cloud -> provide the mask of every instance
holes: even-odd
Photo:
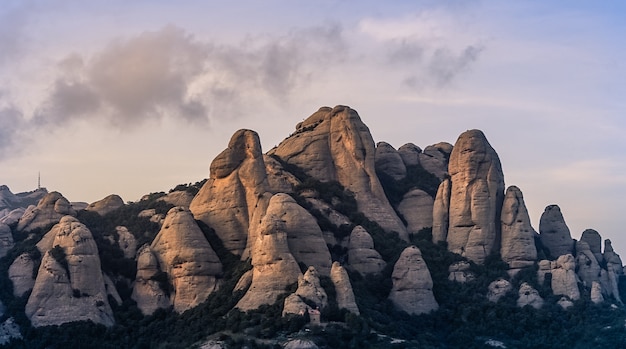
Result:
[[[13,147],[18,138],[21,137],[20,131],[22,130],[24,121],[22,114],[16,108],[10,107],[6,107],[0,110],[0,160],[14,154],[18,150]]]

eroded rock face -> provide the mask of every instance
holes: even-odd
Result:
[[[348,264],[351,269],[358,272],[362,275],[373,274],[379,273],[385,268],[386,264],[379,253],[374,248],[373,240],[367,231],[362,226],[356,226],[353,230],[350,235],[348,247]]]
[[[374,142],[368,128],[360,119],[356,111],[344,106],[338,106],[334,108],[324,107],[297,126],[295,133],[269,152],[269,155],[277,156],[287,163],[297,166],[309,175],[321,181],[337,181],[344,187],[354,193],[359,210],[371,220],[376,222],[388,232],[397,232],[402,239],[408,239],[405,227],[390,205],[376,175],[375,166],[375,151]]]
[[[600,281],[601,273],[601,268],[595,256],[591,250],[587,242],[583,241],[578,241],[576,244],[576,250],[577,254],[576,257],[577,273],[583,283],[587,287],[591,287],[594,282]]]
[[[591,300],[594,304],[598,304],[604,302],[604,298],[602,294],[602,290],[601,286],[599,282],[594,281],[592,284],[591,289],[590,296]]]
[[[75,216],[76,212],[71,207],[69,201],[57,192],[52,192],[45,195],[36,206],[29,206],[19,221],[17,228],[18,231],[31,231],[37,228],[44,228],[52,224],[58,223],[63,216],[68,215]]]
[[[244,259],[248,258],[248,252],[250,248],[249,237],[254,241],[254,235],[258,229],[258,224],[266,210],[271,195],[266,173],[259,137],[256,132],[249,130],[239,130],[232,137],[227,148],[212,161],[210,168],[210,177],[200,190],[191,203],[189,207],[195,218],[213,228],[223,243],[225,248]]]
[[[471,266],[469,262],[463,261],[459,261],[461,262],[456,262],[451,264],[448,269],[449,273],[448,280],[463,283],[473,280],[475,276],[470,270]]]
[[[448,160],[453,150],[453,146],[450,144],[445,142],[441,142],[436,144],[428,146],[419,155],[419,161],[421,166],[427,171],[441,179],[445,178],[448,173],[448,166],[449,168]]]
[[[560,255],[557,260],[552,271],[552,280],[551,284],[552,290],[555,295],[562,295],[567,297],[572,300],[578,300],[580,297],[580,292],[578,288],[578,278],[575,271],[576,265],[574,257],[570,254]]]
[[[451,189],[451,183],[449,178],[445,178],[439,185],[433,206],[433,223],[432,234],[434,243],[443,242],[447,241],[448,230],[449,226],[449,220]]]
[[[477,263],[483,263],[484,259],[499,247],[501,209],[504,197],[504,179],[499,158],[495,151],[491,146],[482,132],[478,130],[469,130],[460,135],[450,156],[449,171],[451,178],[451,190],[449,214],[449,225],[447,237],[448,249],[465,257]]]
[[[605,247],[603,257],[607,264],[607,265],[612,265],[615,273],[619,275],[623,273],[623,266],[622,261],[619,255],[614,252],[612,245],[611,240],[607,239],[605,241]]]
[[[349,277],[346,271],[339,262],[333,262],[330,277],[335,288],[337,304],[339,309],[345,309],[357,315],[360,314],[349,278]]]
[[[594,255],[599,263],[603,262],[602,247],[602,239],[600,235],[596,230],[590,229],[586,229],[582,234],[580,240],[585,242],[588,244],[591,251]]]
[[[538,262],[538,267],[537,276],[539,284],[543,285],[546,277],[546,274],[551,274],[552,272],[552,262],[548,260],[542,260]]]
[[[35,282],[33,275],[33,270],[36,264],[28,253],[23,253],[14,260],[8,270],[8,275],[13,285],[13,293],[15,297],[21,297],[25,293],[33,289]]]
[[[507,189],[503,205],[501,217],[502,226],[501,231],[501,244],[500,253],[503,261],[509,264],[510,269],[520,269],[525,267],[532,266],[537,259],[537,251],[535,245],[534,238],[537,234],[531,225],[530,218],[523,199],[521,191],[516,186],[512,186]]]
[[[35,327],[61,324],[74,321],[88,320],[111,327],[114,323],[112,311],[109,305],[98,253],[98,249],[89,229],[73,217],[65,216],[58,224],[52,246],[59,246],[63,251],[66,257],[59,262],[48,250],[43,256],[33,290],[26,305],[25,312]]]
[[[118,244],[120,248],[124,253],[124,257],[131,259],[135,257],[137,248],[137,243],[135,238],[133,234],[129,232],[127,228],[123,226],[117,226],[116,231],[118,235]]]
[[[322,309],[328,305],[328,299],[327,295],[325,291],[322,287],[320,281],[318,273],[314,267],[309,267],[305,273],[298,278],[298,287],[295,293],[297,295],[302,299],[306,299],[314,303],[318,309]]]
[[[395,265],[392,275],[393,286],[389,296],[389,298],[397,308],[410,314],[418,314],[427,313],[438,309],[438,304],[435,299],[432,290],[433,282],[429,271],[419,249],[415,246],[409,246],[403,251]]]
[[[301,274],[298,264],[289,250],[287,234],[285,230],[285,224],[280,217],[269,214],[263,217],[251,251],[252,267],[252,281],[246,293],[235,306],[243,311],[255,309],[264,304],[273,304],[279,295],[284,293],[286,287],[296,282]]]
[[[4,257],[10,249],[14,247],[14,242],[11,230],[8,225],[4,224],[5,223],[0,223],[0,258]]]
[[[268,182],[271,193],[292,193],[295,187],[300,184],[300,181],[292,174],[284,169],[280,162],[268,155],[263,155]]]
[[[159,263],[161,270],[167,273],[173,288],[170,298],[176,312],[182,312],[196,306],[205,300],[217,288],[217,277],[222,275],[222,264],[195,221],[190,211],[183,207],[175,207],[169,210],[162,227],[152,243],[151,248]]]
[[[103,216],[123,206],[124,206],[124,202],[120,195],[112,194],[98,201],[89,204],[85,210],[90,211],[97,212],[101,216]]]
[[[543,305],[544,301],[539,294],[539,292],[530,285],[524,282],[520,287],[518,294],[517,307],[523,307],[528,305],[536,309],[540,309]]]
[[[150,315],[160,308],[168,308],[171,304],[169,296],[169,290],[164,290],[162,285],[159,282],[158,274],[162,272],[159,267],[159,263],[148,244],[141,247],[137,253],[137,272],[132,294],[131,298],[137,302],[137,306],[144,315]]]
[[[410,234],[419,232],[421,229],[433,227],[433,210],[434,200],[429,194],[419,189],[413,189],[405,194],[397,209],[407,222],[407,230]]]
[[[283,306],[282,316],[291,315],[295,314],[296,315],[303,315],[311,309],[312,309],[302,298],[295,293],[293,293],[285,298]]]
[[[0,218],[0,223],[2,223],[10,226],[11,225],[16,224],[22,216],[23,216],[27,209],[25,208],[17,208],[11,211],[10,211],[5,215],[1,217]],[[36,206],[32,206],[33,209]]]
[[[380,142],[376,144],[375,157],[375,168],[377,173],[386,175],[391,178],[397,181],[406,177],[406,167],[398,151],[389,144],[385,142]]]
[[[492,302],[496,303],[512,289],[511,283],[507,280],[500,278],[490,283],[488,287],[487,299]]]
[[[414,144],[410,143],[407,143],[398,148],[398,152],[402,160],[406,166],[416,166],[420,164],[419,154],[422,153],[422,149]]]
[[[557,302],[558,305],[560,306],[565,310],[573,306],[574,305],[572,301],[566,297],[561,297]]]
[[[571,236],[570,231],[566,224],[560,209],[557,205],[548,205],[545,209],[541,217],[539,231],[540,229],[540,239],[543,245],[548,248],[552,257],[557,258],[562,255],[573,253],[574,246],[574,242]]]
[[[160,198],[156,201],[163,201],[167,203],[171,204],[175,206],[179,206],[188,208],[190,204],[194,197],[192,193],[183,190],[181,191],[175,191],[171,192]]]
[[[307,266],[314,266],[317,271],[322,275],[329,276],[332,263],[330,253],[316,220],[309,212],[296,203],[296,202],[289,194],[279,193],[273,196],[270,200],[266,215],[279,218],[283,223],[283,229],[287,234],[289,250],[298,263],[303,263]]]

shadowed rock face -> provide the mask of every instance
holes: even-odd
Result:
[[[11,248],[13,248],[14,244],[13,236],[12,235],[11,230],[8,225],[4,224],[5,223],[0,223],[0,258],[4,257]]]
[[[406,175],[406,167],[398,151],[389,144],[385,142],[380,142],[376,145],[375,156],[375,168],[377,173],[382,173],[396,180],[402,180]]]
[[[451,179],[449,214],[449,225],[447,237],[448,249],[453,252],[460,254],[477,263],[482,263],[487,256],[499,248],[501,210],[504,197],[504,179],[499,158],[481,131],[477,130],[469,130],[460,135],[450,155],[449,172]]]
[[[556,261],[552,270],[552,278],[551,285],[554,295],[563,295],[568,297],[572,300],[576,300],[580,298],[580,292],[578,288],[578,278],[575,272],[576,263],[574,258],[571,254],[561,255]]]
[[[52,231],[56,232],[51,245],[60,247],[65,255],[63,262],[67,267],[60,263],[49,251],[45,251],[42,260],[32,292],[28,300],[25,311],[34,327],[63,324],[71,321],[89,320],[107,326],[114,325],[113,313],[109,305],[97,247],[89,229],[72,216],[64,216]]]
[[[223,243],[225,248],[244,259],[248,258],[250,248],[249,237],[254,241],[254,237],[258,224],[266,210],[271,195],[266,173],[259,137],[256,132],[249,130],[239,130],[232,137],[227,148],[214,159],[210,167],[210,177],[192,201],[189,207],[195,218],[213,228]]]
[[[600,235],[596,230],[590,229],[586,229],[582,234],[580,240],[587,243],[591,251],[595,256],[598,263],[602,263],[604,259],[602,253],[602,239]]]
[[[334,108],[324,107],[297,126],[295,133],[286,139],[277,147],[271,150],[268,154],[277,156],[287,163],[298,166],[307,174],[321,181],[337,181],[347,189],[354,193],[358,208],[369,219],[376,222],[388,232],[397,232],[402,239],[409,240],[405,227],[390,205],[377,177],[375,169],[375,147],[373,139],[367,127],[361,120],[356,111],[344,106],[338,106]]]
[[[13,285],[13,293],[15,297],[21,297],[26,292],[32,289],[35,283],[35,279],[33,277],[33,269],[35,265],[34,262],[28,253],[23,253],[15,259],[9,268],[8,275]]]
[[[537,252],[534,240],[536,233],[531,225],[530,218],[527,211],[521,191],[516,186],[512,186],[507,189],[503,205],[501,218],[502,226],[501,244],[500,253],[503,261],[509,264],[511,269],[517,269],[532,266],[537,259]]]
[[[167,309],[171,304],[168,294],[154,278],[161,272],[158,261],[151,249],[147,244],[140,248],[137,254],[137,270],[136,277],[131,298],[137,302],[137,306],[144,315],[152,315],[158,308]]]
[[[429,228],[433,226],[433,210],[434,200],[429,194],[419,189],[413,189],[404,195],[404,196],[397,208],[407,222],[407,229],[409,233],[415,233],[424,228]]]
[[[169,210],[161,229],[151,244],[151,249],[158,260],[161,270],[167,273],[173,288],[170,298],[176,312],[181,312],[196,306],[205,300],[217,287],[217,277],[222,274],[222,265],[217,256],[196,223],[190,211],[183,207],[175,207]]]
[[[440,142],[426,147],[423,152],[419,154],[419,163],[424,169],[441,179],[445,178],[448,173],[449,163],[448,165],[448,160],[454,147],[450,144],[445,142]]]
[[[21,217],[17,226],[17,231],[31,231],[37,228],[44,228],[52,224],[58,223],[63,216],[68,215],[75,216],[76,212],[72,209],[71,205],[67,199],[57,192],[52,192],[45,195],[36,206],[30,206]]]
[[[362,275],[373,274],[380,273],[385,268],[386,264],[379,253],[374,248],[373,240],[369,233],[361,226],[356,226],[350,234],[348,252],[348,261],[350,269],[356,271]]]
[[[334,286],[335,287],[337,304],[339,309],[345,309],[357,315],[360,314],[349,278],[348,274],[339,262],[333,262],[330,276]]]
[[[438,304],[435,299],[432,290],[433,284],[431,276],[425,262],[422,257],[421,252],[416,246],[409,246],[403,251],[395,265],[392,275],[393,286],[389,296],[389,298],[397,308],[410,314],[418,314],[427,313],[438,309]]]
[[[540,229],[540,239],[543,245],[548,248],[552,257],[557,258],[562,255],[569,254],[573,254],[574,242],[571,236],[570,231],[566,224],[560,209],[558,205],[548,205],[545,209],[541,217],[539,231]]]
[[[517,303],[518,307],[523,307],[528,305],[536,309],[540,309],[543,305],[544,301],[539,294],[539,292],[530,285],[525,282],[521,284],[518,294],[518,298]]]

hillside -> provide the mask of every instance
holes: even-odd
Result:
[[[421,148],[410,143],[396,149],[384,141],[377,144],[355,110],[344,106],[324,107],[296,126],[295,131],[273,149],[263,153],[258,133],[239,129],[226,147],[210,164],[209,179],[179,185],[167,192],[146,194],[139,202],[126,203],[115,194],[88,205],[73,203],[55,191],[12,194],[7,186],[0,187],[0,323],[0,343],[10,348],[185,348],[194,346],[205,348],[621,348],[626,342],[626,310],[622,301],[626,295],[626,277],[620,256],[597,231],[589,229],[573,237],[557,204],[546,207],[536,230],[531,224],[521,188],[505,185],[505,176],[497,153],[480,130],[468,130],[460,135],[454,145],[443,142]]]

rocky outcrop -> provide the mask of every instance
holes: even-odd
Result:
[[[518,270],[525,267],[532,266],[537,259],[537,252],[534,239],[537,234],[531,225],[530,219],[521,191],[516,186],[512,186],[507,189],[502,209],[501,220],[501,243],[500,252],[502,260],[507,263],[511,269]]]
[[[296,203],[296,202],[289,194],[279,193],[271,197],[267,210],[266,215],[276,217],[282,221],[282,227],[287,234],[289,250],[298,263],[303,263],[307,266],[313,266],[322,275],[329,276],[332,263],[330,253],[316,220],[309,212]]]
[[[422,229],[433,227],[433,210],[434,200],[429,194],[419,189],[413,189],[406,193],[397,208],[399,213],[403,216],[407,223],[407,230],[410,234],[418,232]]]
[[[604,259],[603,260],[602,247],[602,239],[600,235],[596,230],[590,229],[586,229],[582,234],[580,240],[588,244],[591,251],[595,256],[598,263],[602,263]]]
[[[576,265],[574,257],[570,254],[560,255],[556,261],[552,270],[552,276],[551,287],[554,294],[566,296],[572,300],[578,300],[580,297],[580,292],[578,286],[578,278],[575,271]]]
[[[418,314],[427,313],[438,309],[438,304],[435,299],[432,290],[433,284],[431,276],[426,264],[422,257],[421,252],[416,246],[408,246],[401,254],[394,267],[392,278],[393,285],[389,297],[391,301],[397,308],[410,314]]]
[[[591,301],[595,304],[598,304],[604,302],[604,299],[601,286],[599,282],[594,281],[592,284],[590,293],[590,297]]]
[[[562,309],[566,310],[574,305],[572,301],[566,297],[561,297],[557,302],[558,305],[562,307]]]
[[[175,207],[169,210],[161,229],[151,244],[151,249],[158,261],[162,271],[167,273],[173,289],[171,293],[170,298],[176,312],[181,312],[196,306],[205,300],[217,288],[217,277],[222,275],[222,264],[195,221],[190,211],[183,207]]]
[[[449,224],[449,220],[451,189],[451,183],[449,178],[445,178],[439,185],[433,205],[433,221],[432,234],[434,243],[442,242],[446,242],[448,233]]]
[[[210,177],[200,190],[191,203],[189,207],[195,218],[213,228],[227,250],[246,259],[251,247],[251,242],[255,241],[254,235],[258,230],[258,225],[267,208],[271,195],[266,173],[260,141],[256,132],[249,130],[239,130],[232,136],[227,148],[212,161],[210,168]]]
[[[133,234],[129,232],[127,228],[123,226],[117,226],[116,230],[118,237],[118,245],[123,252],[125,258],[133,259],[135,257],[137,249],[137,242]]]
[[[521,284],[518,294],[517,306],[519,307],[530,306],[536,309],[540,309],[543,306],[544,302],[543,298],[539,294],[539,292],[530,285],[525,282]]]
[[[263,155],[268,182],[271,193],[292,193],[295,187],[300,184],[300,181],[292,174],[284,169],[281,163],[271,156]]]
[[[314,267],[309,267],[305,273],[298,278],[298,287],[295,294],[302,298],[314,303],[318,309],[324,309],[328,304],[328,297],[321,285],[318,273]]]
[[[14,242],[11,230],[9,226],[5,224],[1,223],[0,224],[0,258],[4,257],[10,249],[14,247]]]
[[[449,225],[447,237],[448,249],[480,264],[493,252],[499,250],[500,226],[501,210],[504,197],[504,179],[499,158],[495,151],[491,146],[482,132],[478,130],[469,130],[460,135],[450,156],[449,171],[451,178],[451,191],[449,211]]]
[[[339,262],[333,262],[330,277],[335,289],[337,305],[339,309],[345,309],[357,315],[360,314],[349,278],[347,271],[343,268]]]
[[[301,297],[294,293],[286,297],[284,301],[282,315],[283,317],[287,315],[303,315],[308,312],[311,308]]]
[[[449,167],[448,161],[451,157],[451,154],[453,150],[453,146],[450,144],[445,142],[441,142],[436,144],[428,146],[419,155],[419,161],[421,166],[427,171],[441,179],[445,178],[447,176]]]
[[[538,262],[537,280],[538,279],[538,284],[542,285],[544,284],[546,277],[547,273],[551,275],[552,271],[552,262],[548,260],[542,260]]]
[[[319,347],[313,341],[305,339],[291,339],[284,344],[283,348],[286,349],[318,349]]]
[[[416,166],[420,164],[420,154],[422,153],[422,149],[414,144],[410,143],[407,143],[398,148],[398,152],[403,162],[406,167],[412,166]]]
[[[162,201],[171,204],[175,206],[179,206],[189,208],[190,204],[194,197],[193,193],[183,190],[179,191],[174,191],[169,193],[164,196],[157,199],[157,201]]]
[[[356,226],[351,232],[348,245],[348,267],[353,270],[363,275],[380,273],[385,268],[386,264],[379,253],[374,248],[373,239],[365,229],[360,226]]]
[[[15,209],[10,211],[5,215],[1,217],[0,218],[0,223],[5,224],[10,226],[17,223],[22,216],[23,216],[26,211],[26,208],[17,208]],[[32,206],[33,209],[36,206]]]
[[[539,236],[543,246],[549,250],[551,256],[555,259],[562,255],[573,254],[574,242],[570,234],[570,231],[566,224],[558,205],[550,205],[545,208],[540,220],[540,234]]]
[[[375,169],[375,148],[373,139],[367,127],[360,119],[356,111],[344,106],[338,106],[334,108],[323,107],[296,127],[296,132],[270,151],[269,155],[277,156],[286,163],[297,166],[310,176],[323,182],[337,181],[345,188],[353,193],[357,202],[358,208],[367,218],[378,223],[382,228],[389,232],[397,232],[402,239],[408,239],[405,227],[389,203],[377,177]]]
[[[169,296],[169,285],[163,285],[163,281],[167,281],[165,274],[160,270],[158,260],[151,250],[150,246],[146,244],[141,247],[137,253],[137,271],[132,293],[131,298],[136,301],[137,306],[144,315],[150,315],[160,308],[168,308],[171,304]]]
[[[449,273],[448,280],[463,283],[473,280],[475,276],[470,270],[471,266],[469,262],[463,261],[459,261],[461,262],[456,262],[451,264],[448,269]]]
[[[301,274],[298,264],[289,250],[287,233],[285,231],[285,223],[281,218],[274,215],[269,214],[264,216],[259,227],[252,245],[253,247],[250,253],[252,266],[252,280],[249,288],[236,307],[244,311],[255,309],[264,304],[273,304],[279,295],[285,292],[286,287],[295,283]]]
[[[512,286],[510,281],[500,278],[489,284],[488,288],[487,299],[491,302],[496,303],[510,291],[512,290]]]
[[[250,286],[252,282],[253,271],[252,270],[248,270],[242,275],[235,286],[233,290],[233,292],[244,291],[246,291]]]
[[[13,286],[13,293],[15,297],[21,297],[25,293],[33,289],[35,282],[34,276],[33,276],[35,264],[31,257],[28,253],[23,253],[16,258],[8,269],[8,274]]]
[[[45,195],[36,206],[29,206],[17,224],[17,231],[31,231],[38,228],[44,228],[52,224],[58,223],[61,218],[66,215],[76,216],[76,212],[71,207],[69,201],[57,192],[52,192]]]
[[[101,216],[103,216],[123,206],[124,206],[124,202],[120,195],[112,194],[98,201],[89,204],[85,210],[90,211],[96,212]]]
[[[611,240],[607,239],[605,241],[605,247],[603,257],[607,264],[607,268],[610,264],[612,266],[615,273],[619,275],[623,274],[623,266],[622,261],[619,255],[614,252],[612,245]]]
[[[406,177],[406,167],[398,151],[389,144],[385,142],[380,142],[376,144],[375,155],[375,168],[377,174],[383,174],[397,181],[398,181]]]
[[[25,312],[34,327],[62,324],[74,321],[89,320],[109,327],[114,324],[113,314],[109,305],[96,244],[88,228],[71,216],[65,216],[55,227],[56,235],[51,246],[60,246],[54,250],[49,250],[44,254],[38,272],[34,287],[26,305]]]
[[[577,273],[583,283],[584,286],[591,287],[594,282],[600,281],[601,273],[601,268],[595,256],[591,250],[587,242],[583,241],[578,241],[576,244],[576,253],[577,251],[576,259]]]

